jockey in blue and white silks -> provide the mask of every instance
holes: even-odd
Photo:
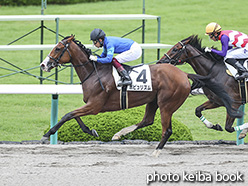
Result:
[[[104,38],[103,51],[98,60],[98,62],[105,63],[111,63],[114,54],[119,54],[114,57],[120,62],[121,63],[122,63],[135,60],[139,58],[141,56],[142,52],[141,48],[140,47],[137,43],[130,39],[124,38],[115,37],[111,36],[108,36]]]
[[[130,78],[128,73],[123,67],[121,64],[122,63],[135,60],[139,58],[142,54],[142,50],[138,43],[137,43],[130,39],[111,36],[106,36],[104,32],[100,29],[94,29],[91,33],[90,37],[94,44],[97,48],[103,47],[103,51],[100,57],[95,56],[91,55],[88,59],[104,64],[108,63],[112,63],[113,65],[117,70],[120,74],[123,80],[123,81],[118,84],[118,86],[129,85],[133,84],[132,83],[131,78]],[[114,58],[114,54],[118,54],[115,56]]]

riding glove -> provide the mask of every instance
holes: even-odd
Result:
[[[90,55],[89,59],[93,61],[97,61],[97,56],[91,55]]]
[[[212,49],[207,47],[205,48],[205,52],[211,52]]]

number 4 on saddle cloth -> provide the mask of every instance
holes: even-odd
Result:
[[[246,78],[246,79],[238,81],[239,84],[240,94],[242,100],[242,104],[244,104],[248,102],[247,85],[248,78]],[[234,67],[227,63],[225,63],[225,64],[227,68],[226,72],[228,73],[226,74],[232,75],[230,76],[236,77],[237,73],[238,73],[236,69]],[[238,60],[247,70],[248,68],[248,59],[240,59]]]
[[[127,87],[127,91],[152,91],[152,87],[151,76],[149,65],[143,65],[143,64],[135,66],[130,66],[122,64],[129,74],[131,79],[132,79],[132,85]],[[113,67],[112,73],[114,78],[117,89],[121,91],[122,87],[117,86],[119,81],[121,81],[121,78],[117,71],[115,67]]]
[[[117,71],[115,67],[111,68],[113,69],[112,72],[115,82],[117,89],[120,90],[120,107],[123,111],[124,110],[128,108],[128,96],[127,91],[152,91],[152,87],[151,76],[149,65],[143,65],[143,64],[135,66],[130,66],[122,64],[123,66],[129,74],[130,77],[132,81],[132,85],[130,86],[131,85],[121,87],[117,86],[119,81],[121,81],[121,78]]]

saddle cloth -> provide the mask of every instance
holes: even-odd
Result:
[[[125,69],[129,72],[130,77],[132,80],[132,85],[127,87],[127,91],[152,91],[152,87],[151,74],[150,70],[149,65],[144,65],[132,66],[123,65]],[[115,82],[116,86],[118,90],[121,90],[121,87],[118,87],[118,81],[122,80],[121,79],[121,78],[117,71],[115,67],[112,68],[112,72]]]

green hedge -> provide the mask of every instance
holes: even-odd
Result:
[[[36,5],[40,5],[41,7],[41,0],[1,0],[0,5],[17,6]],[[83,3],[90,2],[107,1],[111,1],[109,0],[47,0],[47,4],[70,4]],[[110,0],[113,1],[119,1],[117,0]]]
[[[99,136],[98,138],[92,136],[83,132],[77,123],[74,119],[67,122],[59,129],[58,134],[58,140],[66,142],[75,141],[89,141],[93,140],[104,141],[106,142],[111,140],[114,134],[121,130],[123,128],[140,122],[143,118],[145,110],[145,106],[141,106],[123,111],[101,113],[97,115],[93,115],[85,116],[81,118],[84,122],[90,129],[94,129],[98,132]],[[150,141],[160,141],[161,137],[162,129],[160,121],[160,113],[161,112],[157,111],[154,123],[153,125],[143,128],[137,130],[121,138],[121,140],[126,139],[132,140],[139,139]],[[188,127],[180,122],[173,118],[172,121],[172,129],[173,133],[169,139],[169,141],[192,141],[193,139],[192,135]],[[48,128],[45,133],[50,129]]]

